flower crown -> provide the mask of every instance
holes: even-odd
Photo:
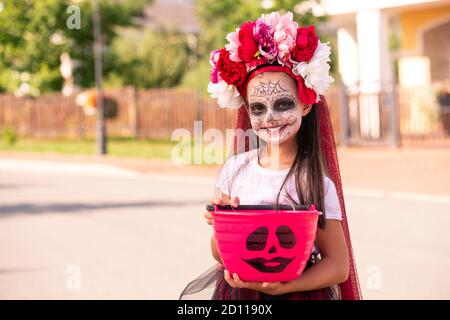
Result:
[[[212,51],[210,57],[211,70],[208,91],[213,98],[217,98],[220,107],[225,108],[237,109],[244,104],[244,100],[240,93],[242,87],[251,71],[255,70],[258,66],[276,64],[287,67],[296,78],[304,83],[303,90],[299,90],[299,98],[302,103],[310,104],[318,102],[325,91],[334,80],[329,74],[329,65],[331,49],[328,45],[321,43],[315,32],[315,26],[301,27],[294,21],[292,12],[281,15],[277,12],[273,12],[267,15],[264,14],[255,21],[245,23],[234,32],[229,33],[226,38],[228,42],[223,49]]]

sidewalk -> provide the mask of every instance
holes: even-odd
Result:
[[[387,148],[372,148],[351,147],[347,148],[338,148],[338,153],[342,178],[344,189],[381,190],[387,192],[397,192],[420,193],[435,195],[445,195],[450,196],[450,171],[448,167],[450,159],[450,148],[405,148],[401,149]],[[86,162],[90,163],[107,164],[144,173],[150,173],[180,175],[194,177],[215,177],[221,165],[202,166],[198,165],[174,165],[169,161],[152,159],[121,158],[109,156],[81,156],[41,153],[20,153],[0,152],[0,158],[10,159],[42,160],[81,163]]]
[[[424,148],[405,148],[401,149],[385,148],[339,148],[338,151],[342,178],[344,188],[356,188],[379,189],[387,191],[392,191],[443,195],[450,196],[450,148]]]

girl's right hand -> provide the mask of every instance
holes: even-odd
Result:
[[[225,205],[230,204],[234,207],[237,207],[239,204],[239,198],[237,197],[232,197],[231,200],[228,196],[224,195],[223,194],[223,198],[211,198],[211,201],[210,201],[212,205]],[[211,212],[207,211],[203,214],[206,219],[207,224],[212,225],[213,225],[213,220]]]

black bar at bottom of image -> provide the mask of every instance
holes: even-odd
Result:
[[[318,317],[328,314],[335,316],[353,315],[359,317],[389,317],[397,311],[404,317],[409,313],[417,317],[423,312],[429,317],[434,313],[444,314],[450,304],[448,300],[375,300],[353,301],[293,301],[281,300],[247,301],[243,300],[229,301],[185,300],[43,300],[36,301],[28,300],[23,301],[3,300],[0,304],[1,310],[5,312],[10,311],[16,316],[29,312],[35,316],[41,314],[49,318],[54,314],[60,319],[89,316],[91,317],[97,313],[103,316],[110,313],[116,317],[147,319],[247,319],[276,319],[280,318],[289,319],[306,319],[311,316]],[[444,313],[439,312],[442,307]]]

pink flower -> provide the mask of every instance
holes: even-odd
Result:
[[[238,49],[240,44],[239,39],[238,32],[239,34],[239,28],[237,28],[235,32],[232,32],[227,35],[226,38],[229,42],[229,43],[225,45],[226,50],[230,53],[230,59],[235,62],[240,62],[241,60],[239,56]]]
[[[274,31],[276,26],[277,26],[281,19],[279,12],[273,12],[269,14],[263,14],[260,19],[264,21],[267,25],[271,26]]]
[[[217,66],[218,60],[220,56],[220,50],[215,50],[211,52],[210,57],[210,63],[211,67],[210,76],[210,81],[215,84],[218,83],[219,79],[218,69]]]
[[[259,51],[266,60],[271,63],[277,58],[277,45],[274,39],[274,28],[270,25],[265,23],[261,18],[256,21],[254,29],[254,36],[258,44]]]
[[[278,59],[281,64],[290,64],[289,59],[289,53],[295,44],[295,41],[297,33],[298,24],[293,20],[293,16],[292,12],[288,12],[284,15],[280,16],[278,12],[273,12],[269,15],[263,15],[265,22],[273,27],[274,31],[274,38],[277,45],[277,51]]]

